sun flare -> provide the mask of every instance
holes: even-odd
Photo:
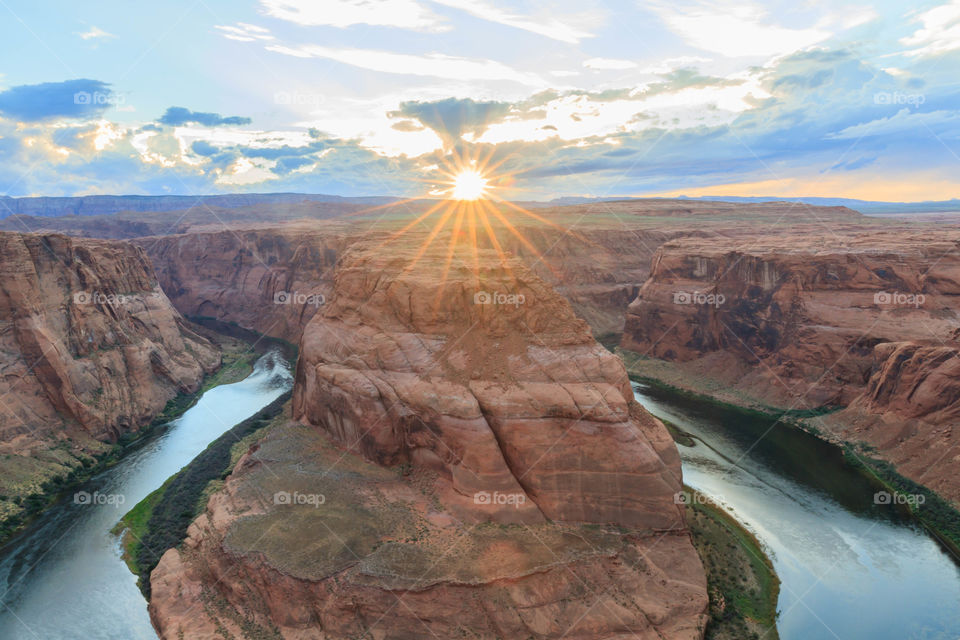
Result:
[[[488,183],[488,181],[482,174],[475,170],[465,170],[455,176],[453,183],[453,188],[451,194],[452,198],[456,200],[477,200],[484,197]]]

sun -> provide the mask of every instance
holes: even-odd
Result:
[[[454,200],[477,200],[485,196],[486,191],[488,184],[488,180],[479,172],[475,170],[463,170],[454,177],[451,195]]]

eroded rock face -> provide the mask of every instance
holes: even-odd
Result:
[[[278,423],[244,458],[192,527],[182,549],[168,551],[152,574],[151,617],[162,638],[213,638],[223,629],[237,637],[262,629],[289,638],[344,639],[363,636],[396,640],[427,637],[696,639],[703,637],[707,601],[705,577],[674,496],[681,489],[679,456],[664,426],[635,403],[622,363],[597,344],[566,302],[519,262],[480,251],[476,265],[470,255],[429,251],[417,260],[415,248],[385,247],[369,242],[351,247],[339,262],[331,295],[303,332],[292,407],[293,422]]]
[[[426,255],[411,269],[413,253],[365,248],[352,249],[338,269],[334,296],[304,333],[294,396],[294,418],[322,427],[343,444],[386,466],[408,463],[433,467],[449,479],[454,494],[471,502],[477,492],[525,493],[530,499],[525,510],[489,506],[492,518],[525,516],[530,522],[540,518],[664,529],[682,527],[681,509],[672,501],[681,484],[678,452],[664,427],[635,402],[622,363],[593,340],[586,323],[576,317],[567,302],[515,260],[501,266],[491,254],[483,254],[477,274],[469,262],[453,256],[444,276],[444,255]]]
[[[716,241],[710,243],[688,238],[664,244],[654,259],[651,277],[629,309],[622,346],[631,351],[674,362],[675,373],[706,392],[725,394],[736,403],[754,402],[787,409],[814,409],[826,406],[845,407],[842,411],[812,420],[822,429],[846,440],[870,443],[903,474],[960,504],[960,443],[953,427],[960,410],[957,328],[960,324],[960,261],[957,231],[944,230],[936,236],[911,231],[847,233],[812,244],[800,236],[755,239],[740,251]]]
[[[265,637],[341,640],[360,637],[412,640],[428,637],[597,639],[634,638],[649,640],[701,638],[706,620],[706,586],[702,567],[686,532],[654,533],[552,523],[480,525],[463,522],[445,507],[429,472],[421,468],[404,476],[334,447],[329,437],[314,427],[290,423],[278,425],[239,463],[223,489],[212,497],[205,513],[192,524],[183,547],[167,551],[152,574],[151,619],[163,640]],[[299,497],[323,496],[322,505],[297,504]],[[276,495],[287,496],[278,506]]]
[[[801,409],[848,405],[863,391],[874,369],[874,346],[889,341],[949,339],[957,324],[957,297],[960,293],[960,261],[956,254],[956,240],[931,241],[929,235],[866,233],[819,240],[815,246],[802,237],[759,238],[742,244],[688,238],[665,243],[654,258],[651,276],[629,309],[622,346],[631,351],[683,364],[693,374],[711,376],[770,405]]]
[[[96,441],[111,441],[148,423],[178,393],[196,390],[204,374],[220,366],[219,350],[189,328],[158,286],[146,256],[138,247],[122,242],[72,239],[56,234],[0,233],[0,370],[4,371],[0,383],[0,451],[23,456],[25,473],[42,475],[70,467],[72,455],[96,446]],[[59,441],[68,442],[67,453],[57,454],[52,448]],[[18,473],[2,478],[14,484],[14,496],[18,491]]]
[[[822,418],[822,423],[849,440],[863,441],[872,445],[910,478],[927,486],[960,505],[960,431],[956,427],[960,419],[960,346],[952,341],[948,344],[924,345],[908,342],[892,342],[879,345],[874,349],[875,364],[874,371],[863,393],[842,411]]]
[[[296,227],[195,233],[138,240],[154,263],[160,283],[175,306],[185,315],[211,317],[296,343],[305,325],[323,304],[325,296],[329,295],[333,267],[341,251],[351,240],[335,233]]]

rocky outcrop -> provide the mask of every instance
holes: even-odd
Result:
[[[689,238],[665,243],[654,258],[651,276],[629,309],[622,347],[655,360],[637,360],[636,369],[663,378],[661,359],[672,362],[669,381],[734,402],[800,410],[840,408],[844,410],[810,420],[823,430],[844,440],[868,443],[905,475],[960,505],[960,436],[952,428],[960,410],[957,328],[960,324],[960,233],[943,229],[937,236],[906,229],[898,232],[864,231],[819,239],[815,245],[801,236],[760,237],[741,247]]]
[[[305,325],[323,305],[331,290],[332,270],[341,252],[353,241],[350,237],[311,227],[293,227],[201,233],[141,239],[137,241],[146,251],[155,266],[160,284],[178,310],[188,316],[211,317],[296,343]]]
[[[410,463],[432,467],[448,479],[455,495],[470,499],[470,513],[478,512],[472,502],[478,491],[526,494],[530,511],[500,507],[506,514],[580,522],[617,523],[633,527],[668,529],[683,526],[679,508],[672,499],[680,487],[679,455],[665,428],[635,402],[622,363],[593,340],[586,324],[575,316],[567,303],[517,261],[502,264],[486,253],[476,273],[468,262],[454,257],[446,267],[442,255],[426,255],[411,269],[412,253],[357,247],[345,257],[337,273],[335,294],[328,306],[310,323],[302,341],[293,406],[294,418],[325,428],[340,443],[388,466]]]
[[[819,419],[818,423],[848,440],[866,442],[891,461],[908,477],[931,488],[956,503],[960,505],[960,431],[956,427],[960,419],[960,345],[953,341],[944,344],[924,345],[908,342],[894,342],[879,344],[874,350],[874,371],[864,391],[844,410]]]
[[[688,238],[664,243],[653,260],[651,276],[629,308],[622,346],[630,351],[678,363],[691,375],[712,377],[768,405],[801,409],[849,405],[864,389],[874,369],[874,346],[888,341],[948,339],[957,325],[957,297],[960,293],[960,262],[955,253],[957,239],[941,238],[935,242],[927,235],[867,233],[818,240],[815,246],[803,237],[784,235],[738,243]]]
[[[302,223],[294,226],[220,231],[138,239],[155,265],[161,284],[177,308],[187,316],[209,316],[293,342],[299,340],[300,333],[321,305],[317,303],[330,293],[332,269],[341,253],[354,243],[370,237],[387,237],[386,231],[361,234],[326,225]],[[621,332],[625,309],[647,277],[651,256],[658,245],[675,234],[654,231],[625,234],[619,231],[591,230],[569,234],[546,225],[520,228],[523,240],[502,227],[492,227],[500,250],[521,260],[569,300],[577,314],[588,322],[595,336]],[[479,237],[478,247],[495,250],[488,237]],[[411,245],[423,239],[424,234],[411,232]]]
[[[131,244],[112,241],[78,240],[58,235],[0,233],[0,398],[0,452],[15,455],[1,477],[5,496],[18,495],[37,488],[40,481],[77,463],[76,456],[96,448],[98,441],[112,441],[147,424],[178,393],[196,390],[204,374],[220,365],[219,351],[205,339],[191,330],[160,289],[144,252]]]
[[[457,252],[429,251],[417,259],[415,249],[364,242],[352,246],[341,258],[328,302],[308,324],[302,338],[291,411],[298,424],[280,424],[244,458],[192,527],[184,547],[167,552],[152,575],[151,616],[162,637],[212,638],[219,628],[242,638],[241,629],[270,629],[286,638],[422,637],[529,638],[702,638],[707,603],[705,578],[675,497],[681,486],[679,456],[664,426],[635,402],[622,363],[599,345],[567,303],[516,259],[502,263],[493,252],[480,251],[479,268]]]

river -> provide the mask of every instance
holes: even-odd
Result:
[[[145,601],[136,584],[136,579],[121,559],[118,539],[109,532],[124,514],[207,447],[210,442],[287,391],[293,383],[288,364],[278,350],[271,350],[258,359],[250,376],[237,383],[219,386],[205,392],[195,405],[109,469],[99,474],[79,489],[79,501],[70,496],[48,510],[22,534],[0,552],[0,639],[12,640],[155,640]]]
[[[921,529],[891,507],[874,505],[874,486],[862,475],[846,465],[837,449],[794,428],[772,427],[770,420],[635,384],[636,398],[656,415],[669,419],[698,439],[694,447],[680,447],[686,483],[717,500],[754,533],[769,552],[782,582],[778,626],[782,640],[923,640],[960,638],[960,571],[947,554]],[[139,448],[80,488],[91,498],[81,505],[68,498],[47,511],[24,533],[3,550],[0,559],[0,637],[4,640],[155,640],[137,581],[120,558],[119,541],[109,532],[122,515],[203,450],[214,439],[285,392],[292,385],[288,364],[273,350],[259,359],[251,376],[240,382],[206,391],[197,404]]]
[[[680,446],[685,483],[713,498],[755,534],[768,551],[781,581],[778,628],[782,640],[957,640],[960,636],[960,571],[947,552],[895,507],[874,504],[875,485],[844,462],[839,449],[795,428],[779,425],[771,429],[772,420],[635,383],[635,397],[653,414],[671,421],[698,439],[693,447]]]

